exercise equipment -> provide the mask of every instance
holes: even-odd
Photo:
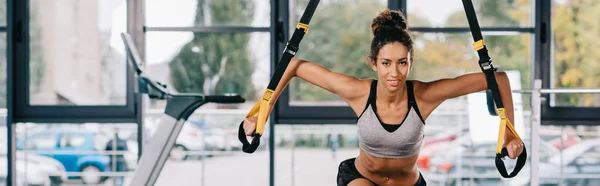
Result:
[[[292,58],[295,56],[298,50],[300,41],[309,30],[309,23],[320,1],[321,0],[310,0],[294,32],[285,49],[281,58],[269,83],[260,101],[256,103],[246,116],[246,118],[252,117],[258,114],[258,119],[256,123],[257,125],[255,130],[252,135],[253,138],[251,143],[247,140],[243,126],[243,120],[240,124],[238,134],[238,139],[243,144],[242,151],[248,153],[253,153],[260,144],[260,137],[262,136],[267,117],[269,114],[269,107],[272,100],[272,96]]]
[[[489,55],[487,48],[483,39],[474,8],[471,0],[462,0],[464,8],[469,24],[470,29],[474,40],[475,41],[473,45],[479,56],[479,61],[478,63],[481,69],[485,73],[488,88],[491,92],[496,108],[497,114],[500,118],[500,126],[496,148],[496,156],[495,161],[496,167],[501,175],[505,178],[511,178],[517,175],[520,170],[522,169],[525,164],[527,157],[526,149],[524,143],[522,153],[518,156],[516,165],[513,171],[508,175],[503,159],[505,157],[509,155],[507,149],[502,147],[506,128],[509,127],[509,132],[513,133],[516,138],[521,139],[517,132],[514,128],[512,123],[508,119],[506,115],[495,76],[495,70],[492,64],[492,60]]]
[[[128,60],[136,73],[138,86],[138,94],[147,94],[151,99],[162,100],[166,100],[166,107],[159,124],[154,135],[145,148],[140,158],[132,180],[130,185],[137,186],[150,186],[154,185],[184,124],[189,117],[196,109],[205,104],[210,102],[227,104],[242,103],[245,101],[241,96],[235,94],[221,95],[206,95],[194,93],[170,93],[165,85],[159,82],[152,80],[145,75],[141,66],[142,59],[130,35],[122,32],[121,36],[128,54],[130,60]]]

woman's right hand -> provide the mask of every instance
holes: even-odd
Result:
[[[257,123],[257,116],[252,116],[254,117],[246,118],[245,118],[243,122],[243,126],[246,136],[252,136],[256,128]]]

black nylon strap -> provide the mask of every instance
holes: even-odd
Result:
[[[522,153],[518,156],[515,168],[514,169],[510,174],[508,174],[504,163],[502,159],[503,157],[508,156],[508,152],[506,148],[503,148],[501,153],[496,155],[495,162],[497,168],[500,174],[505,178],[511,178],[517,175],[519,171],[523,168],[526,162],[527,156],[525,145],[523,143],[523,149]]]
[[[320,1],[321,0],[310,0],[299,22],[299,23],[287,45],[280,60],[279,61],[272,77],[266,89],[275,90],[292,58],[295,56],[298,50],[300,42],[308,30],[308,25]],[[260,143],[260,139],[261,135],[256,133],[253,135],[253,139],[251,143],[247,140],[243,126],[243,121],[242,121],[239,128],[238,135],[238,139],[243,145],[242,151],[248,153],[252,153],[256,150]],[[304,24],[306,27],[299,26]]]
[[[491,91],[495,103],[497,108],[504,108],[497,83],[494,73],[494,68],[492,64],[492,61],[488,53],[487,47],[484,44],[482,48],[477,50],[479,58],[479,65],[481,69],[485,74],[488,87]],[[508,151],[504,147],[500,154],[496,154],[496,167],[500,174],[505,178],[511,178],[517,175],[519,171],[524,167],[527,156],[526,150],[523,144],[523,151],[517,159],[517,163],[515,169],[509,174],[507,173],[506,168],[502,159],[503,157],[508,156]],[[475,10],[471,0],[462,0],[464,8],[469,24],[470,29],[474,40],[476,42],[480,41],[483,42],[482,34],[478,22]]]
[[[303,30],[307,28],[299,28],[297,27],[294,32],[285,49],[282,57],[279,62],[277,66],[270,82],[267,87],[268,89],[275,90],[288,65],[291,60],[296,54],[298,50],[300,42],[308,30]],[[308,25],[315,11],[320,0],[311,0],[308,4],[300,20],[300,24]]]

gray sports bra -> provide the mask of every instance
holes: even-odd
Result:
[[[376,113],[376,90],[377,80],[373,80],[371,87],[370,94],[365,109],[358,119],[357,124],[358,129],[359,145],[362,150],[375,157],[386,158],[404,158],[412,156],[418,153],[422,144],[424,135],[424,127],[425,123],[419,112],[413,92],[413,85],[411,81],[406,81],[408,98],[408,112],[401,124],[395,125],[389,125],[381,122]]]

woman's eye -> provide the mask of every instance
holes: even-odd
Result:
[[[384,62],[381,64],[385,65],[389,65],[389,62]]]
[[[401,65],[406,65],[408,63],[406,62],[400,62]]]

